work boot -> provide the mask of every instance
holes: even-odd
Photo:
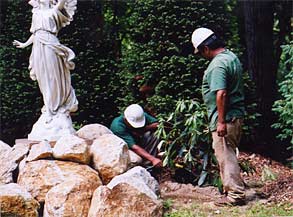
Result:
[[[217,206],[241,206],[246,204],[245,200],[243,199],[236,199],[238,200],[228,198],[227,196],[224,196],[220,198],[216,201],[213,203]]]

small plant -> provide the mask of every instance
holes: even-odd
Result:
[[[175,170],[175,175],[181,179],[181,182],[197,184],[201,186],[205,183],[206,178],[208,175],[217,171],[216,167],[208,167],[212,155],[211,142],[211,136],[208,125],[206,110],[205,106],[201,103],[195,100],[179,100],[176,105],[176,109],[168,117],[166,121],[162,118],[159,118],[159,126],[156,135],[162,139],[162,148],[164,151],[164,155],[163,166],[167,165]],[[209,168],[215,169],[215,171],[210,171]]]
[[[166,199],[168,200],[164,200],[163,203],[163,207],[165,211],[167,211],[171,208],[173,204],[173,200],[171,199]]]
[[[77,130],[78,130],[83,127],[83,124],[77,123],[78,122],[73,122],[72,124],[74,129]]]
[[[240,161],[239,160],[239,164],[240,168],[242,171],[248,173],[246,174],[251,174],[252,176],[254,172],[255,174],[256,170],[255,166],[252,165],[249,161],[250,160],[246,160],[244,159]]]
[[[262,171],[262,175],[261,178],[262,182],[271,181],[273,181],[277,179],[277,175],[271,171],[267,165],[265,165]]]

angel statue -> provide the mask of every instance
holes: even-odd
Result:
[[[42,113],[38,120],[34,125],[31,132],[28,136],[28,140],[42,140],[55,141],[65,134],[72,134],[75,132],[73,128],[70,113],[77,111],[78,105],[74,90],[71,85],[70,70],[74,69],[75,65],[72,61],[75,56],[73,51],[60,43],[57,37],[59,30],[67,25],[72,21],[75,10],[76,10],[77,0],[30,0],[29,4],[33,6],[32,13],[32,21],[30,31],[32,34],[24,44],[14,39],[13,44],[18,48],[24,48],[32,44],[32,50],[29,61],[29,66],[30,76],[32,80],[37,80],[43,99],[44,105],[42,109]]]

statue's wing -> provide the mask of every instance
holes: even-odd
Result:
[[[32,12],[33,12],[39,8],[39,4],[37,0],[31,0],[27,3],[29,4],[33,7]]]
[[[69,16],[67,17],[71,19],[69,20],[72,20],[74,15],[77,8],[77,0],[66,0],[64,7],[64,11],[66,12],[66,16]]]

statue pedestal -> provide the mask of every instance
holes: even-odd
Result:
[[[65,113],[57,113],[57,114],[53,116],[49,116],[45,113],[43,113],[38,120],[33,126],[31,133],[28,136],[28,140],[39,141],[45,140],[50,141],[56,141],[60,138],[65,135],[71,134],[75,134],[75,130],[72,126],[72,121],[70,115]]]

